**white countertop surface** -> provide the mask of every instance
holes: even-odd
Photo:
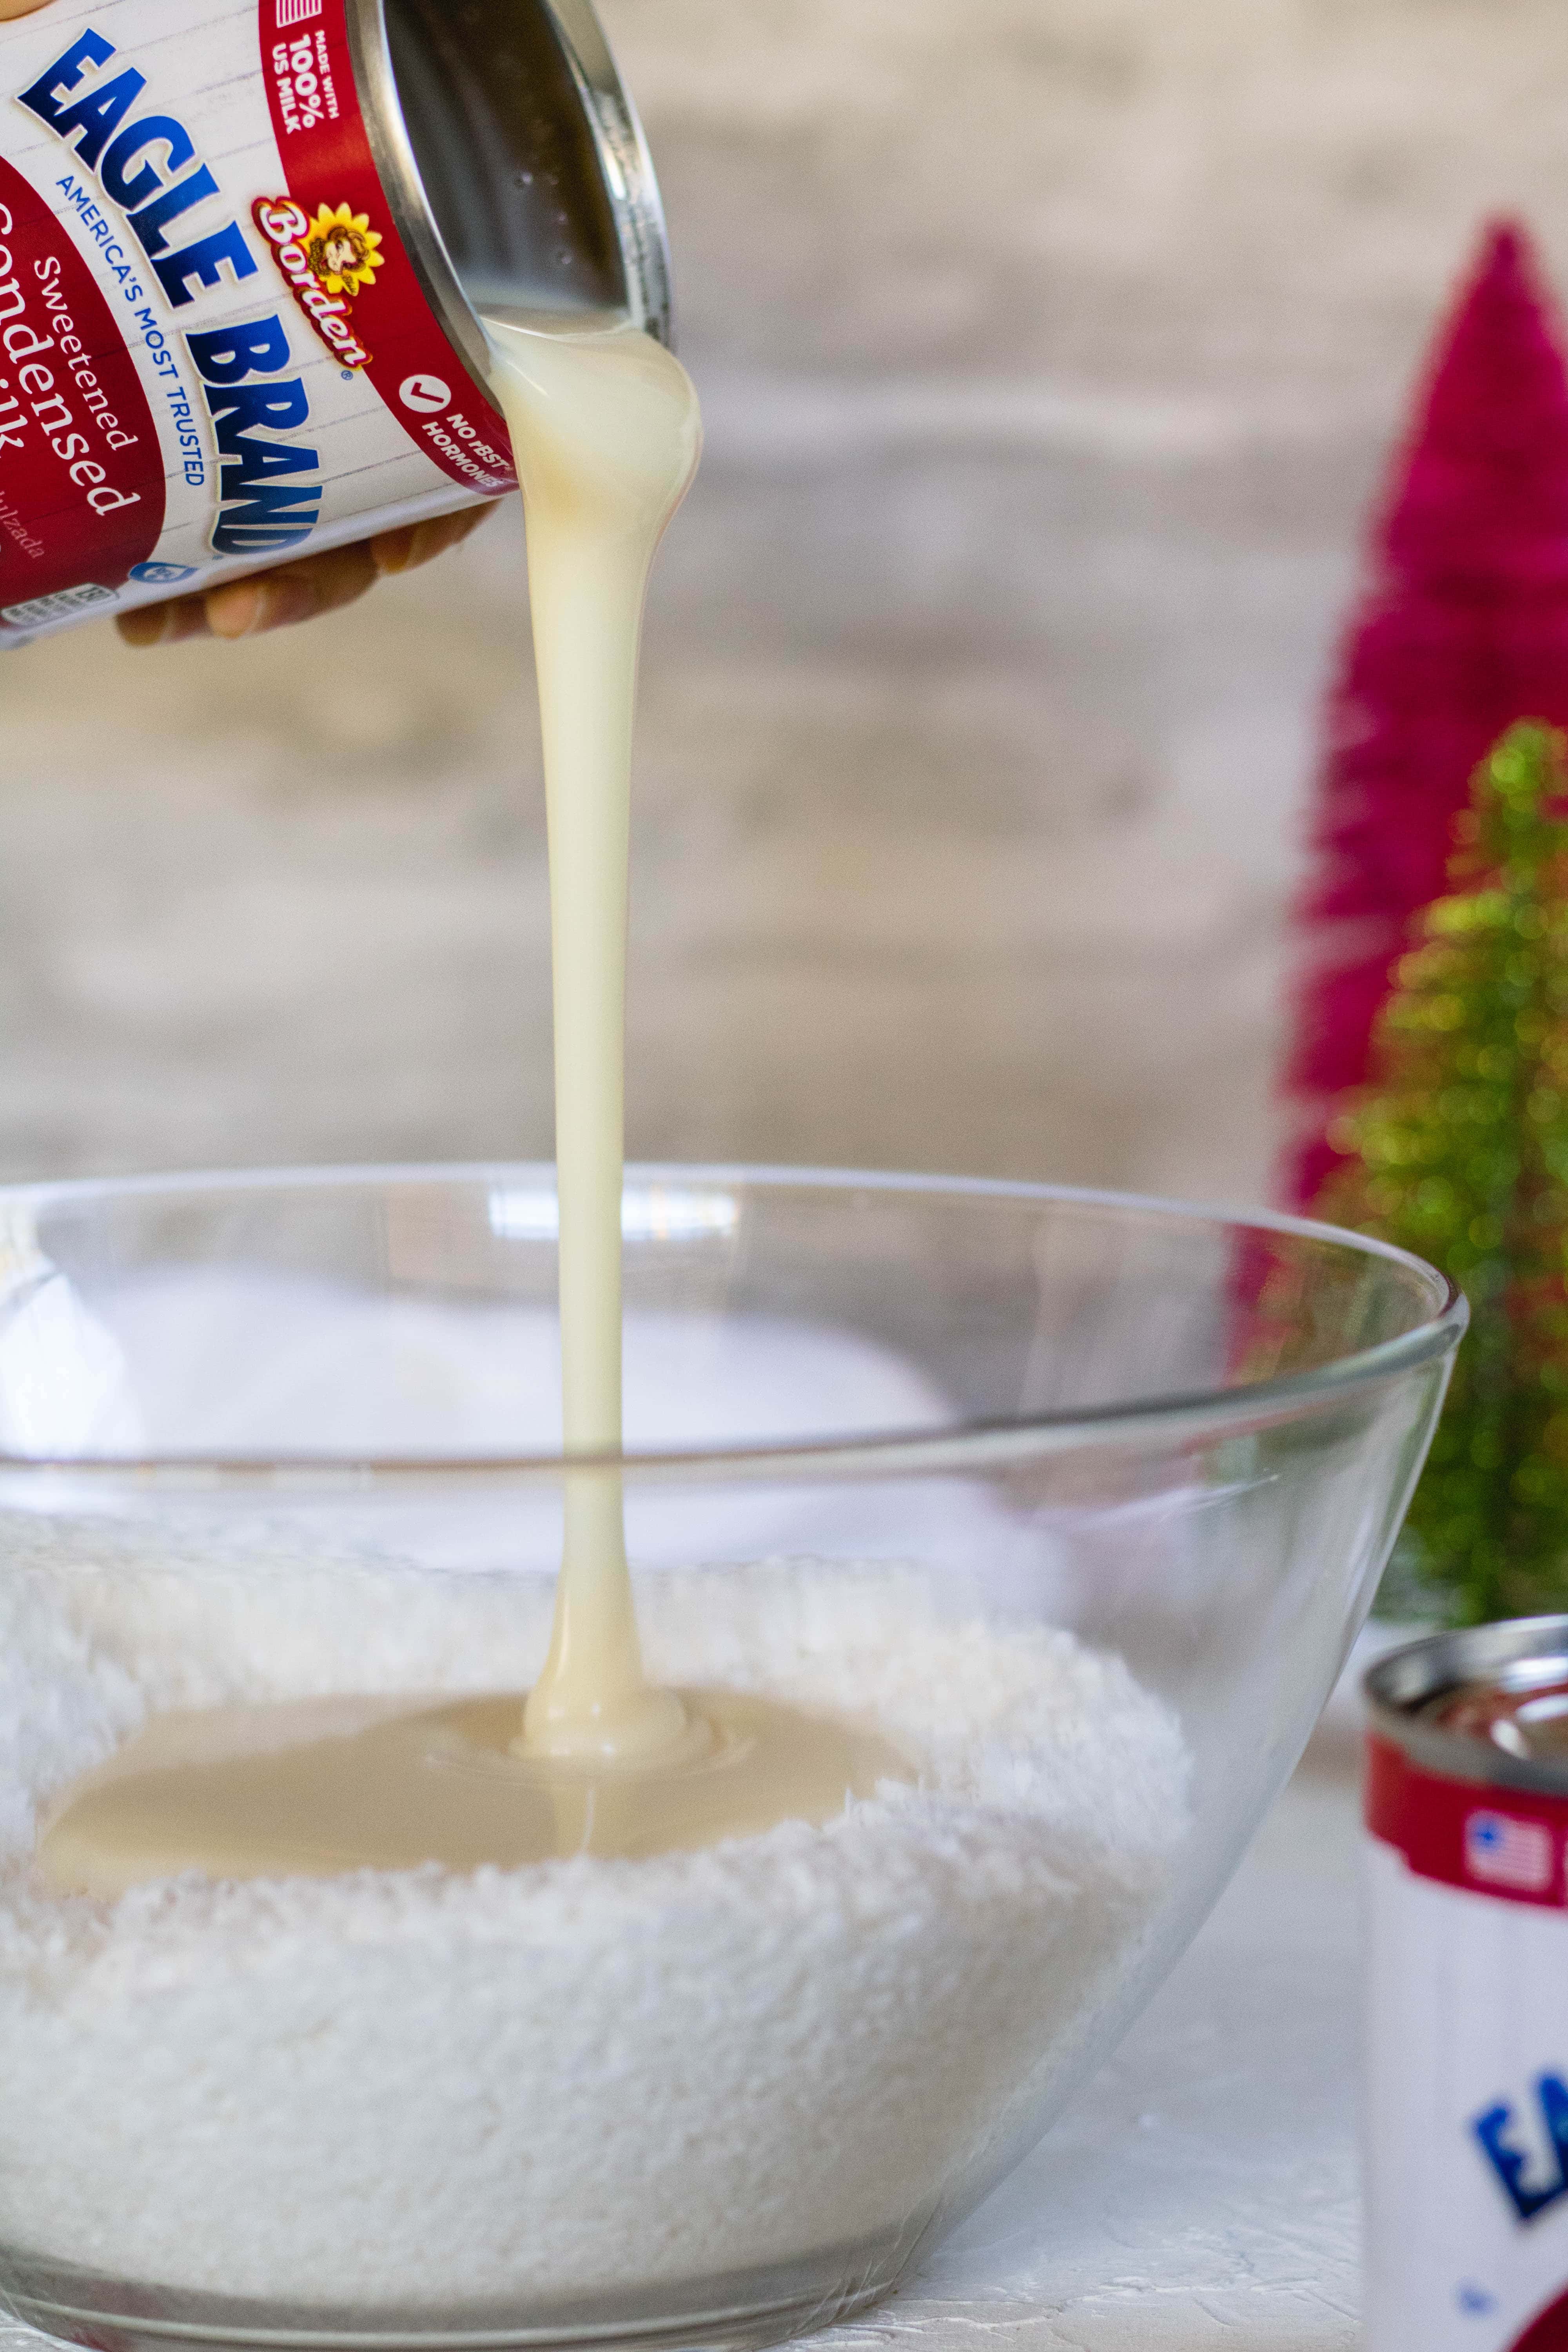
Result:
[[[914,2337],[947,2352],[1001,2345],[1089,2352],[1347,2352],[1361,2342],[1355,2112],[1358,1979],[1355,1870],[1358,1801],[1354,1726],[1343,1721],[1320,1736],[1209,1922],[1113,2059],[1044,2143],[896,2296],[865,2319],[820,2339],[825,2352],[864,2352]]]

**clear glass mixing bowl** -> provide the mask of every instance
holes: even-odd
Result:
[[[1299,1755],[1370,1601],[1437,1413],[1464,1302],[1418,1261],[1326,1228],[1016,1184],[716,1169],[635,1170],[626,1188],[627,1451],[618,1465],[558,1457],[552,1171],[504,1167],[252,1174],[0,1190],[0,2286],[25,2317],[80,2343],[579,2344],[620,2337],[756,2346],[868,2305],[1032,2143],[1126,2027],[1201,1921]],[[219,1884],[186,1875],[103,1903],[51,1890],[33,1869],[34,1839],[66,1785],[166,1710],[362,1694],[522,1689],[540,1661],[566,1477],[622,1477],[649,1663],[663,1675],[783,1685],[823,1709],[872,1714],[921,1772],[815,1830],[794,1823],[702,1855]]]

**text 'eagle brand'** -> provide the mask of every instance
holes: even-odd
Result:
[[[250,278],[258,266],[237,218],[174,246],[173,227],[221,192],[186,126],[146,99],[146,76],[131,65],[110,71],[116,47],[89,26],[18,97],[24,105],[70,147],[127,217],[172,307],[185,309],[205,290]],[[186,333],[215,425],[220,465],[221,501],[209,542],[220,555],[264,554],[304,541],[319,520],[322,484],[299,479],[320,472],[317,450],[279,436],[295,433],[309,420],[310,400],[300,376],[279,381],[292,357],[281,319],[275,314],[209,332]]]

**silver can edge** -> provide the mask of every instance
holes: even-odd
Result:
[[[1444,1778],[1568,1797],[1568,1759],[1560,1763],[1514,1757],[1489,1743],[1419,1719],[1414,1711],[1451,1688],[1490,1681],[1505,1686],[1520,1667],[1561,1659],[1564,1679],[1568,1681],[1568,1612],[1443,1631],[1419,1637],[1386,1654],[1363,1676],[1370,1731],[1397,1746],[1418,1765]]]
[[[613,207],[632,323],[673,350],[672,298],[667,226],[658,182],[643,128],[589,0],[543,0],[593,131]],[[345,20],[358,96],[376,171],[425,299],[471,373],[482,383],[489,380],[489,348],[483,325],[466,293],[427,197],[404,117],[392,60],[384,0],[345,0]]]

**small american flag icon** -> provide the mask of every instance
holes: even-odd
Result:
[[[1552,1878],[1552,1840],[1546,1827],[1492,1811],[1478,1811],[1466,1818],[1464,1839],[1468,1874],[1481,1882],[1527,1892],[1544,1891]]]
[[[321,15],[322,0],[276,0],[276,27],[279,32]]]

